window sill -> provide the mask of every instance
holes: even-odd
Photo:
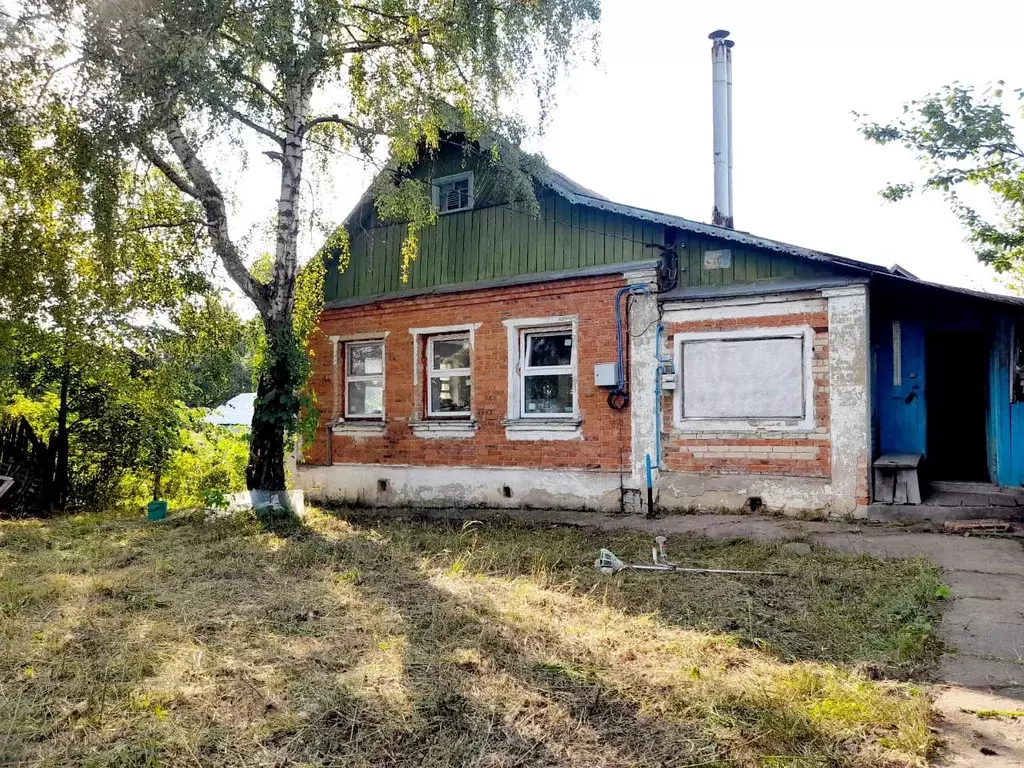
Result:
[[[477,433],[478,425],[475,420],[427,420],[410,422],[413,433],[416,437],[427,439],[463,439],[472,438]]]
[[[756,418],[744,419],[712,418],[707,419],[699,418],[685,419],[675,420],[673,425],[676,430],[689,433],[706,432],[788,432],[792,433],[807,432],[812,433],[816,431],[813,419],[760,419]]]
[[[353,437],[357,438],[364,437],[375,437],[384,436],[386,432],[386,423],[382,420],[338,420],[331,423],[331,430],[333,435]]]
[[[505,428],[507,440],[582,440],[582,420],[576,417],[568,419],[508,419],[503,422]]]

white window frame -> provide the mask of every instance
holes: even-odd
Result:
[[[524,419],[575,420],[578,410],[577,393],[578,376],[577,371],[576,336],[573,326],[567,325],[521,328],[519,332],[519,349],[520,353],[519,368],[519,409],[518,418]],[[560,414],[529,412],[526,408],[526,379],[531,376],[562,375],[572,375],[572,412],[568,414]],[[565,334],[569,332],[571,340],[571,361],[569,365],[549,366],[530,366],[528,360],[528,338]]]
[[[809,326],[790,326],[786,327],[752,328],[733,331],[719,331],[679,333],[674,336],[676,377],[673,422],[676,429],[686,432],[754,432],[759,430],[793,432],[815,432],[813,352],[815,330]],[[683,418],[683,406],[685,384],[683,361],[683,345],[688,341],[724,341],[744,339],[781,339],[800,338],[803,342],[802,357],[803,417],[787,419],[694,417]]]
[[[503,321],[507,334],[508,364],[508,397],[506,425],[525,422],[565,422],[557,428],[563,429],[571,425],[578,427],[580,421],[578,359],[579,336],[578,317],[574,315],[511,319]],[[573,341],[571,372],[573,376],[573,414],[534,414],[524,419],[521,415],[525,408],[522,370],[524,366],[525,348],[523,342],[525,333],[546,332],[544,331],[571,330]]]
[[[507,440],[583,440],[581,415],[579,409],[579,384],[578,365],[579,333],[578,315],[563,315],[561,316],[512,319],[503,320],[507,334],[508,368],[507,388],[508,394],[507,417],[504,423]],[[545,414],[521,419],[523,404],[523,380],[521,374],[523,353],[522,341],[522,331],[541,331],[566,327],[572,328],[573,350],[572,364],[574,368],[573,390],[574,414]]]
[[[412,337],[412,354],[413,388],[415,404],[412,418],[409,422],[413,433],[418,438],[447,440],[452,439],[469,439],[474,437],[478,429],[475,406],[476,393],[471,389],[471,398],[469,418],[458,416],[448,416],[444,418],[426,416],[426,412],[429,407],[429,391],[424,391],[429,385],[426,375],[426,368],[423,364],[423,357],[426,352],[426,342],[430,337],[453,336],[469,337],[470,349],[470,370],[472,371],[475,358],[475,331],[481,326],[480,322],[456,325],[411,328],[407,331]]]
[[[368,422],[384,421],[385,416],[386,370],[386,351],[384,338],[375,338],[344,341],[344,372],[343,382],[344,404],[344,419]],[[381,414],[362,414],[350,412],[350,401],[348,385],[351,382],[363,382],[380,380],[382,393]],[[381,354],[381,374],[364,374],[354,375],[349,373],[350,356],[349,351],[351,347],[375,345],[380,346]]]
[[[426,402],[426,411],[428,418],[437,419],[467,420],[472,418],[472,393],[473,389],[472,376],[472,339],[469,331],[454,333],[427,336],[424,397]],[[436,378],[447,378],[456,376],[467,377],[470,381],[470,403],[469,410],[462,412],[440,411],[435,412],[432,408],[432,380]],[[433,369],[434,353],[434,342],[439,341],[452,341],[459,340],[466,343],[470,353],[470,366],[466,368],[437,370]]]
[[[443,215],[471,210],[474,206],[475,199],[474,192],[474,175],[473,171],[467,171],[461,173],[440,177],[433,180],[431,189],[432,195],[432,202],[439,215]],[[442,185],[460,181],[468,179],[468,187],[467,206],[449,210],[441,210],[440,203],[440,194]]]

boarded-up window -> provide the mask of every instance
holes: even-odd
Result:
[[[801,419],[805,417],[805,371],[804,336],[780,338],[694,339],[682,343],[682,418],[687,419]]]

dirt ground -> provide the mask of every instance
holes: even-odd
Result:
[[[724,515],[683,515],[651,520],[633,516],[603,515],[585,512],[561,512],[522,510],[512,516],[611,529],[630,529],[668,536],[691,533],[715,539],[743,538],[759,541],[796,541],[849,553],[862,553],[880,557],[925,556],[943,569],[951,594],[940,625],[940,636],[954,651],[941,658],[934,687],[935,703],[942,719],[938,726],[947,748],[936,764],[945,768],[1000,768],[1024,765],[1024,547],[1020,540],[915,532],[896,527],[803,521],[784,518]],[[466,517],[466,511],[432,514]],[[486,516],[485,512],[474,510],[472,516]]]

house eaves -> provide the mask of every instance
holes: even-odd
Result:
[[[664,302],[725,299],[774,294],[799,293],[869,283],[870,277],[866,275],[836,275],[837,276],[779,278],[748,283],[733,283],[716,285],[692,286],[679,286],[668,291],[658,294],[659,301]]]
[[[1020,308],[1024,306],[1024,297],[1017,297],[952,286],[923,280],[899,265],[894,265],[889,268],[761,237],[748,233],[615,202],[585,188],[557,171],[552,171],[545,185],[572,203],[675,228],[681,231],[706,236],[755,248],[778,252],[814,261],[845,267],[870,276],[902,282]]]
[[[844,266],[861,272],[890,274],[889,270],[885,267],[797,246],[757,236],[746,232],[717,226],[633,206],[617,203],[590,191],[570,180],[562,174],[553,171],[544,184],[572,203],[678,229],[682,231],[719,239],[755,248],[773,251],[811,260]]]
[[[371,296],[342,298],[325,302],[324,309],[336,309],[367,305],[398,299],[406,299],[430,296],[437,296],[490,289],[530,285],[534,284],[629,273],[634,271],[655,269],[660,262],[656,259],[589,266],[576,269],[509,276],[471,282],[440,285]]]
[[[558,171],[549,168],[546,178],[537,181],[571,203],[677,229],[683,232],[715,238],[728,242],[846,268],[870,276],[952,293],[1020,308],[1024,306],[1024,298],[991,293],[922,280],[901,266],[886,267],[753,235],[747,232],[713,225],[651,210],[615,202],[576,182]],[[346,226],[361,205],[372,199],[372,184],[345,219]],[[545,275],[535,275],[527,277],[526,282],[534,282]],[[466,286],[448,286],[445,290],[466,290]],[[561,275],[549,274],[548,279],[560,279]],[[331,304],[338,307],[344,304],[343,300]]]

